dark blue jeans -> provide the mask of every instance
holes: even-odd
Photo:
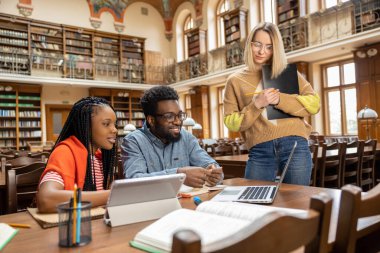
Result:
[[[304,185],[309,185],[311,174],[312,162],[307,140],[304,138],[297,136],[287,136],[270,141],[258,144],[251,148],[249,152],[249,159],[248,159],[245,171],[245,178],[250,179],[270,181],[274,181],[278,170],[282,173],[295,141],[299,142],[298,143],[284,179],[284,183]]]

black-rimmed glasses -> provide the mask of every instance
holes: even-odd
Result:
[[[165,119],[166,121],[170,123],[175,121],[176,117],[177,118],[181,121],[183,121],[187,118],[187,114],[185,112],[181,112],[177,114],[173,113],[156,114],[155,116],[161,117]]]

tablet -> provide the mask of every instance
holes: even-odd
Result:
[[[139,178],[116,180],[112,183],[111,190],[107,203],[107,207],[125,205],[153,201],[176,198],[180,188],[183,183],[185,179],[186,175],[182,173],[178,173],[180,174],[175,174],[151,177]]]

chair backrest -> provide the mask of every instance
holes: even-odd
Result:
[[[235,149],[235,147],[231,144],[223,143],[225,144],[221,144],[210,147],[212,148],[212,156],[219,156],[234,155],[236,154]]]
[[[309,145],[309,148],[312,155],[312,170],[310,182],[310,186],[317,186],[317,182],[318,164],[318,153],[319,147],[318,143],[314,143],[314,144]]]
[[[346,152],[346,142],[341,143],[335,142],[330,144],[325,143],[321,144],[321,157],[318,162],[319,178],[319,182],[318,186],[336,188],[340,188],[341,172],[342,162],[345,158]],[[329,155],[326,153],[328,152],[332,153]]]
[[[7,160],[7,166],[13,168],[15,168],[31,164],[32,163],[39,162],[41,161],[40,158],[33,158],[25,156],[22,156],[11,160]]]
[[[253,222],[227,240],[222,240],[215,243],[218,248],[210,251],[216,253],[233,253],[237,252],[242,253],[259,252],[263,253],[267,252],[286,253],[306,245],[305,252],[317,252],[322,253],[327,252],[325,244],[327,244],[328,231],[332,202],[331,198],[322,194],[312,198],[310,207],[315,209],[308,210],[306,215],[302,217],[298,217],[277,212],[269,213],[260,219]],[[196,253],[201,252],[201,242],[200,238],[195,232],[188,230],[176,232],[173,237],[172,252],[177,253],[181,252],[186,253]],[[286,231],[286,236],[283,232]]]
[[[7,202],[7,213],[14,213],[21,209],[26,207],[30,205],[34,200],[40,178],[43,172],[45,167],[45,163],[41,162],[36,162],[25,166],[14,169],[10,169],[6,171]]]
[[[361,239],[370,238],[371,233],[378,233],[380,230],[380,219],[377,219],[372,222],[369,221],[361,223],[359,222],[359,218],[369,217],[376,215],[380,215],[380,184],[379,184],[366,194],[362,194],[361,188],[351,185],[347,185],[342,188],[338,219],[337,225],[336,238],[333,248],[333,252],[342,253],[340,252],[350,253],[355,252],[358,239],[363,238]],[[380,249],[380,243],[377,243],[379,248],[370,250],[377,253]],[[360,251],[364,253],[369,251]]]
[[[237,152],[239,155],[244,154],[248,154],[249,151],[247,145],[244,143],[239,143],[241,144],[237,144]]]
[[[364,141],[358,140],[350,142],[349,141],[346,145],[347,151],[346,150],[346,155],[342,161],[341,170],[342,168],[341,174],[341,178],[340,187],[341,187],[347,184],[352,184],[359,185],[359,175],[361,163],[361,158],[363,154],[364,146]],[[350,149],[355,151],[353,152],[349,152]]]
[[[359,183],[358,185],[362,188],[368,186],[368,189],[374,188],[376,179],[375,176],[375,172],[376,152],[377,140],[375,139],[370,139],[372,140],[367,140],[363,145],[363,151],[361,160],[361,164],[359,174]]]

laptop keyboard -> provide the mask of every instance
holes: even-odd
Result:
[[[239,198],[239,200],[256,199],[266,199],[270,191],[271,187],[267,186],[259,187],[261,186],[256,186],[254,187],[247,187],[244,192],[243,192]]]

